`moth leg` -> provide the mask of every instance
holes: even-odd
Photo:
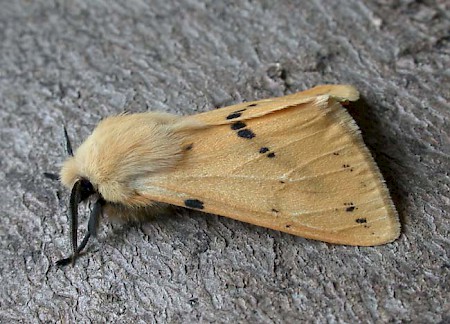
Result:
[[[103,215],[103,206],[105,203],[103,199],[99,198],[94,205],[93,209],[90,215],[90,217],[88,223],[88,233],[94,237],[97,237],[97,235],[100,219],[100,215]]]
[[[56,264],[58,267],[62,267],[72,263],[72,266],[75,262],[76,258],[73,258],[73,256],[69,256],[69,257],[61,259],[56,262]],[[84,237],[81,243],[77,249],[77,256],[79,255],[86,245],[89,239],[91,234],[88,232],[87,232]]]
[[[87,232],[84,237],[82,241],[76,250],[75,257],[72,254],[70,257],[58,260],[55,264],[60,267],[65,266],[71,263],[73,266],[77,258],[86,246],[91,236],[96,237],[98,230],[100,216],[103,212],[102,207],[104,204],[104,200],[100,197],[95,203],[89,219],[88,224]]]

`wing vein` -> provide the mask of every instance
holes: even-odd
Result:
[[[280,148],[284,148],[296,143],[303,141],[308,138],[313,137],[322,132],[324,132],[328,130],[328,128],[324,128],[320,130],[308,135],[301,138],[298,138],[292,141],[280,146],[276,146],[274,150],[279,150]],[[264,155],[260,155],[255,158],[253,157],[243,163],[238,165],[233,169],[229,172],[235,172],[235,171],[240,169],[246,165],[252,162],[256,159],[261,159],[265,157]],[[350,145],[346,145],[346,146],[340,148],[339,150],[347,147]],[[333,151],[334,152],[337,150]]]
[[[321,173],[303,177],[295,179],[289,179],[286,181],[291,182],[299,182],[307,180],[318,177],[329,175],[337,173],[349,171],[347,169],[343,168],[339,168],[339,169]],[[366,163],[364,162],[358,162],[360,163],[353,164],[352,167],[355,166],[363,165]]]
[[[337,209],[343,209],[349,207],[347,206],[343,206],[345,207],[339,206],[335,206],[327,208],[323,209],[304,212],[291,212],[290,214],[293,216],[297,216],[313,214],[325,212]],[[365,205],[369,204],[373,202],[379,201],[383,202],[381,198],[376,198],[378,199],[374,199],[367,201],[361,202],[356,204],[354,204],[358,206]],[[378,207],[373,209],[374,210],[385,208],[384,203],[383,206]]]
[[[336,149],[331,150],[333,151],[329,151],[322,154],[313,158],[298,166],[290,170],[284,174],[283,173],[282,178],[286,178],[294,172],[303,168],[315,161],[316,161],[324,157],[328,156],[333,153],[336,152]],[[346,145],[342,147],[340,148],[343,149],[344,149],[350,146],[351,145]]]
[[[335,173],[343,172],[348,170],[341,168],[339,169],[321,173],[310,175],[312,176],[306,176],[301,178],[293,179],[285,179],[281,177],[279,178],[256,177],[244,175],[235,175],[231,174],[223,175],[202,175],[198,176],[182,175],[183,176],[177,175],[171,175],[170,177],[171,179],[182,180],[194,179],[203,178],[213,178],[238,179],[242,179],[254,181],[277,181],[298,182],[307,180],[318,177],[325,176]],[[362,162],[351,165],[356,166],[362,165],[366,162]],[[164,182],[168,181],[164,177]]]

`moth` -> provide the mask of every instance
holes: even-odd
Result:
[[[400,230],[399,218],[381,174],[364,142],[356,124],[341,104],[359,99],[359,92],[351,85],[321,85],[305,91],[281,97],[243,103],[190,116],[178,116],[165,113],[150,112],[112,116],[101,121],[92,133],[64,163],[60,172],[61,182],[71,190],[69,207],[70,223],[71,256],[57,263],[63,265],[74,262],[91,237],[96,234],[99,218],[102,213],[112,216],[130,218],[136,215],[160,208],[166,204],[180,206],[226,217],[307,238],[338,244],[361,246],[372,246],[391,242],[399,236]],[[78,205],[89,199],[94,200],[86,235],[79,246],[77,237],[78,219]]]

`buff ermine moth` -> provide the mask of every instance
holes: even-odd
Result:
[[[358,91],[350,85],[322,85],[305,91],[282,97],[243,103],[191,116],[184,117],[152,112],[114,116],[101,121],[94,131],[64,164],[60,173],[61,182],[71,190],[70,207],[72,256],[58,262],[63,265],[75,260],[91,236],[95,234],[101,212],[126,216],[166,204],[181,206],[223,216],[304,237],[336,244],[371,246],[391,242],[399,236],[400,226],[398,216],[380,172],[364,143],[355,122],[340,103],[359,99]],[[78,205],[92,196],[95,201],[89,221],[87,233],[79,247],[77,237],[78,217]]]

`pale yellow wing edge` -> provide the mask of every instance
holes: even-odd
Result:
[[[327,102],[330,97],[340,102],[349,101],[356,101],[359,97],[359,93],[356,88],[350,85],[320,85],[313,88],[285,96],[260,100],[247,102],[242,103],[182,118],[176,128],[183,131],[189,131],[197,128],[200,129],[204,127],[227,124],[239,121],[260,117],[274,112],[303,104],[315,102],[318,104]],[[246,109],[245,115],[241,112]]]

